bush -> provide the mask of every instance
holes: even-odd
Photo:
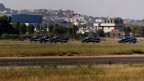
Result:
[[[1,35],[1,38],[4,39],[19,39],[20,38],[18,34],[7,34],[5,33]]]
[[[24,34],[18,35],[20,34],[7,34],[5,33],[1,35],[1,39],[14,39],[23,40],[29,38],[30,38],[34,35],[28,35]]]

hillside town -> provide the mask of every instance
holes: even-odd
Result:
[[[41,24],[44,23],[48,25],[52,24],[50,23],[55,23],[61,26],[67,27],[71,27],[70,28],[74,25],[78,26],[77,34],[78,33],[83,34],[88,32],[92,32],[96,33],[97,30],[102,30],[105,32],[103,33],[108,33],[108,36],[113,37],[122,37],[124,34],[123,30],[122,32],[122,27],[127,26],[135,25],[142,26],[144,25],[144,19],[142,20],[127,19],[123,19],[118,17],[114,18],[104,17],[97,17],[89,16],[77,13],[74,12],[76,11],[70,10],[66,10],[58,9],[60,10],[44,9],[38,9],[30,10],[26,9],[22,10],[13,10],[4,6],[4,4],[0,3],[0,16],[5,16],[3,15],[9,16],[13,17],[12,18],[11,22],[17,22],[29,24],[30,23],[37,23]]]

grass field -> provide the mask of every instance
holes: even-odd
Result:
[[[136,64],[128,63],[130,64],[122,65],[111,65],[113,66],[105,65],[95,65],[89,64],[91,65],[85,65],[67,66],[61,66],[51,65],[39,67],[23,68],[16,67],[14,66],[6,68],[0,68],[0,81],[144,81],[144,76],[143,78],[144,70],[144,64]],[[144,41],[141,41],[135,44],[128,44],[130,43],[122,44],[118,44],[116,39],[107,39],[106,40],[96,44],[84,44],[80,43],[80,41],[71,40],[69,43],[65,44],[59,44],[61,43],[55,44],[51,44],[47,43],[47,44],[34,43],[30,43],[30,41],[24,40],[26,41],[6,40],[0,40],[0,57],[7,57],[5,56],[13,57],[17,57],[24,56],[22,57],[29,56],[83,56],[102,55],[127,55],[140,54],[144,54]]]
[[[88,56],[109,55],[125,55],[140,54],[144,54],[144,41],[141,41],[135,44],[128,44],[130,43],[122,44],[118,44],[116,40],[114,39],[105,39],[107,40],[100,42],[102,43],[91,44],[93,43],[87,44],[83,44],[79,41],[72,40],[65,44],[57,43],[59,44],[52,44],[48,43],[44,44],[36,43],[29,43],[31,42],[27,40],[23,41],[7,40],[0,40],[0,57],[4,57],[9,56],[9,57],[14,56],[18,57],[19,56],[24,56],[22,57],[29,56]]]
[[[61,67],[53,66],[47,66],[39,68],[13,68],[15,67],[4,69],[0,69],[0,81],[144,81],[144,76],[143,78],[144,70],[144,65],[142,64],[140,65],[111,65],[113,66],[103,65],[84,65],[86,66],[79,65],[72,67],[68,67],[64,66],[60,68]]]

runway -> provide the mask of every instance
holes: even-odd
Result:
[[[75,65],[82,64],[80,65],[85,64],[111,64],[109,65],[114,64],[121,64],[136,63],[144,63],[144,55],[122,55],[114,56],[110,55],[112,56],[54,56],[38,57],[0,57],[0,64],[1,68],[3,66],[36,66],[51,65]]]

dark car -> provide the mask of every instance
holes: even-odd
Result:
[[[67,43],[69,40],[70,39],[66,36],[64,37],[54,37],[49,39],[49,42],[51,43],[55,42],[54,43],[60,42],[63,43]]]
[[[129,42],[131,44],[132,43],[136,43],[137,41],[136,37],[126,37],[120,40],[118,40],[118,43],[124,43]]]
[[[98,43],[102,40],[98,37],[86,37],[80,41],[83,43],[89,43],[90,42],[94,43]]]

